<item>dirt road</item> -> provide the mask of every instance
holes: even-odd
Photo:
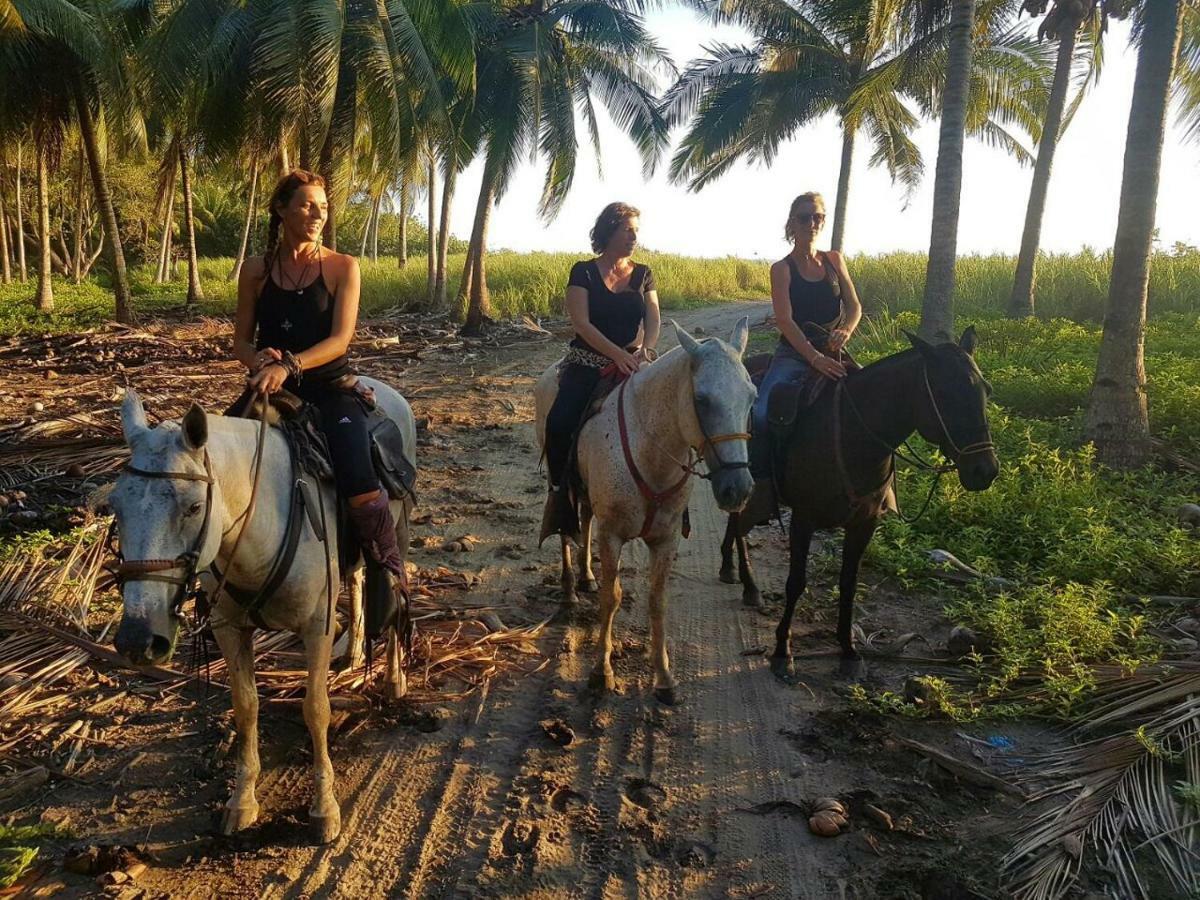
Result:
[[[559,614],[555,547],[534,547],[544,488],[532,442],[532,382],[562,346],[556,341],[482,354],[467,371],[431,364],[408,368],[400,383],[419,416],[431,420],[422,454],[422,509],[434,513],[433,523],[415,528],[414,560],[426,566],[441,559],[441,539],[468,532],[480,541],[466,564],[480,576],[472,594],[529,621],[558,615],[543,637],[547,665],[526,678],[499,678],[466,701],[443,708],[437,731],[379,717],[333,745],[345,830],[333,846],[306,844],[307,740],[295,717],[263,724],[262,824],[234,840],[213,837],[214,809],[224,797],[229,768],[206,778],[165,746],[150,748],[125,782],[94,793],[123,815],[90,819],[91,839],[125,841],[155,839],[165,848],[135,889],[148,896],[399,897],[967,897],[993,894],[1000,828],[1010,826],[1014,803],[957,783],[895,742],[899,731],[970,758],[954,727],[882,719],[853,705],[832,656],[814,656],[801,663],[802,685],[786,686],[771,677],[764,659],[776,618],[741,607],[739,589],[716,581],[721,518],[704,482],[693,490],[691,539],[683,543],[670,585],[669,642],[681,703],[667,708],[655,702],[649,684],[643,546],[631,545],[624,557],[626,597],[617,620],[619,694],[597,704],[582,698],[594,651],[595,598]],[[936,598],[907,598],[868,577],[859,606],[865,631],[920,631],[934,643],[946,629]],[[815,551],[813,592],[797,618],[795,649],[832,650],[831,547]],[[828,794],[841,797],[854,810],[852,829],[837,838],[815,838],[806,826],[808,803]],[[725,336],[742,313],[762,321],[767,304],[736,304],[681,315],[690,327]],[[758,536],[755,560],[766,588],[780,590],[783,544],[777,529]],[[870,685],[899,687],[905,675],[924,671],[913,663],[873,668]],[[886,808],[896,822],[892,832],[871,824],[861,811],[867,802]],[[79,807],[86,794],[63,792],[55,802]],[[365,368],[386,377],[388,361],[380,358]],[[548,737],[543,722],[559,734],[566,747]],[[83,880],[64,885],[82,894]]]

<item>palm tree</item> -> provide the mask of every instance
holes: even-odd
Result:
[[[652,171],[667,139],[667,127],[654,99],[655,71],[674,73],[672,62],[646,31],[636,11],[642,4],[636,0],[543,0],[530,4],[503,0],[491,4],[476,24],[477,58],[475,121],[467,127],[483,136],[484,167],[460,293],[468,299],[463,332],[477,335],[491,312],[486,277],[486,252],[489,217],[495,201],[502,196],[522,155],[535,151],[546,158],[546,174],[539,209],[544,219],[553,219],[571,188],[577,155],[576,108],[583,112],[593,143],[599,146],[594,100],[598,96],[617,125],[627,131],[641,152],[646,172]]]
[[[1098,460],[1118,468],[1142,465],[1149,457],[1149,428],[1143,355],[1148,281],[1164,134],[1173,75],[1181,32],[1180,0],[1144,0],[1138,12],[1134,30],[1140,45],[1128,126],[1117,228],[1114,243],[1112,272],[1097,366],[1085,418],[1085,436],[1096,445]]]
[[[192,307],[205,298],[200,278],[195,236],[195,222],[189,151],[185,141],[178,141],[177,148],[180,176],[180,183],[183,200],[183,234],[188,263],[188,285],[185,302],[188,307]]]
[[[251,235],[257,208],[257,194],[259,175],[259,160],[257,154],[252,154],[249,161],[250,175],[250,180],[248,188],[247,210],[237,256],[230,273],[227,277],[227,281],[236,281],[239,275],[249,249]]]
[[[1180,120],[1187,138],[1200,141],[1200,8],[1193,4],[1185,4],[1180,8],[1181,22],[1181,34],[1175,82],[1175,94]]]
[[[1019,318],[1033,315],[1036,284],[1036,267],[1042,223],[1053,161],[1058,141],[1065,127],[1064,116],[1068,91],[1076,58],[1077,37],[1083,27],[1088,70],[1075,99],[1075,109],[1086,89],[1097,78],[1102,58],[1101,32],[1095,11],[1074,0],[1057,0],[1039,29],[1038,38],[1056,38],[1059,43],[1054,74],[1036,158],[1015,277],[1008,309],[1010,317]],[[1035,16],[1045,12],[1047,0],[1025,0],[1022,8]]]
[[[697,190],[719,177],[740,157],[771,163],[783,142],[802,126],[833,111],[842,129],[842,150],[831,237],[832,249],[843,248],[853,155],[858,138],[865,133],[873,147],[872,165],[885,165],[894,180],[913,190],[923,174],[923,158],[910,136],[918,121],[908,102],[925,110],[944,75],[947,25],[921,31],[912,27],[908,0],[795,0],[786,3],[755,0],[720,0],[714,8],[714,18],[747,27],[757,38],[751,47],[714,45],[706,58],[693,61],[664,99],[664,111],[671,125],[691,122],[672,163],[671,176]],[[990,3],[971,90],[977,115],[969,121],[968,132],[1003,144],[1020,156],[1028,155],[1005,127],[1007,121],[1026,122],[1035,118],[1044,66],[1042,55],[1026,36],[1006,30],[1008,16],[1002,4]]]

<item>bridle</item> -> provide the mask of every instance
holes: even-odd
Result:
[[[929,506],[943,475],[960,469],[964,458],[981,453],[994,452],[995,444],[990,438],[960,446],[954,439],[939,405],[928,375],[928,364],[922,359],[922,373],[925,392],[947,444],[954,454],[952,462],[946,465],[937,465],[922,457],[909,443],[907,437],[897,445],[891,444],[875,433],[866,422],[844,381],[837,381],[834,402],[834,444],[836,460],[846,493],[852,505],[857,506],[882,490],[893,477],[897,458],[919,469],[934,473],[935,477],[920,511],[913,517],[899,516],[902,520],[911,524],[921,518]],[[891,461],[887,475],[882,484],[865,494],[860,494],[854,490],[844,459],[840,415],[842,397],[844,397],[868,437],[888,451]]]
[[[629,442],[624,403],[625,388],[629,380],[627,376],[619,384],[617,402],[618,424],[621,447],[627,467],[641,495],[647,502],[647,509],[638,537],[645,539],[649,533],[658,510],[672,497],[682,489],[693,475],[710,481],[717,472],[749,468],[749,461],[725,461],[716,448],[721,443],[749,440],[750,434],[746,432],[733,432],[712,436],[707,433],[702,416],[695,407],[694,391],[692,395],[693,406],[703,439],[698,446],[688,447],[693,457],[685,463],[662,451],[680,467],[682,474],[679,480],[663,491],[657,492],[652,489],[640,472],[633,457]],[[710,448],[717,462],[717,471],[700,472],[696,467],[703,458],[704,448]]]

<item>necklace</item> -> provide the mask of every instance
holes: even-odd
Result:
[[[297,295],[301,295],[308,285],[305,283],[309,269],[313,260],[311,255],[305,258],[304,266],[298,278],[291,278],[287,273],[284,266],[282,257],[279,260],[279,270],[281,277],[281,281],[285,278],[290,282],[290,286],[284,289],[293,290]],[[320,251],[318,249],[318,260]]]

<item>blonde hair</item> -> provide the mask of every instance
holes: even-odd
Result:
[[[812,204],[820,214],[825,215],[826,211],[824,198],[819,192],[811,191],[797,196],[792,202],[787,220],[785,224],[785,239],[790,242],[795,240],[797,218],[800,213],[800,207],[805,204]]]

